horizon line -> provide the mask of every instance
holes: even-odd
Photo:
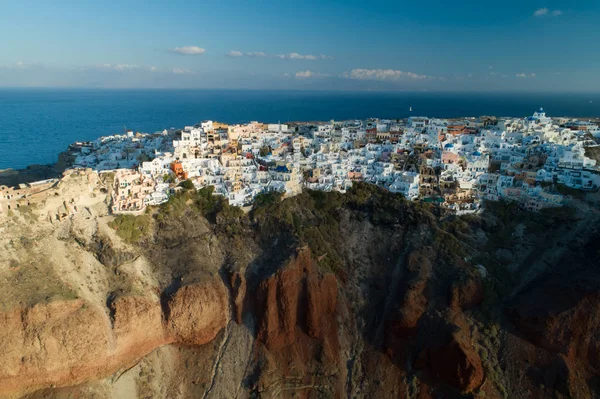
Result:
[[[594,91],[560,90],[486,90],[436,89],[389,89],[391,90],[377,89],[360,90],[352,89],[323,89],[275,88],[212,88],[192,87],[188,88],[176,87],[110,87],[88,86],[0,86],[0,90],[89,90],[124,91],[128,90],[153,91],[256,91],[285,92],[303,92],[334,93],[389,93],[393,94],[398,93],[438,93],[483,94],[582,94],[600,95],[600,90]]]

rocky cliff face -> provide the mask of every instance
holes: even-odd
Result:
[[[590,239],[590,245],[580,252],[563,258],[561,263],[548,274],[542,276],[517,296],[505,309],[506,315],[521,336],[528,342],[547,353],[551,360],[530,367],[531,377],[544,389],[540,391],[547,395],[555,391],[574,397],[598,397],[600,385],[600,337],[597,332],[600,327],[600,253],[594,243],[599,238],[597,234]]]
[[[1,315],[3,323],[0,327],[0,352],[4,355],[0,371],[0,392],[8,396],[49,386],[75,385],[93,379],[106,377],[132,364],[155,349],[165,344],[202,345],[213,340],[219,331],[225,327],[229,318],[227,291],[220,281],[210,281],[204,283],[180,288],[169,300],[164,313],[159,301],[147,297],[131,296],[116,299],[110,305],[110,316],[102,308],[88,305],[81,299],[56,301],[22,309],[14,309]]]
[[[255,314],[259,321],[258,338],[268,349],[279,349],[287,346],[297,341],[297,330],[312,338],[321,338],[328,335],[335,339],[335,320],[337,304],[338,285],[335,276],[331,272],[319,277],[309,248],[305,248],[300,250],[289,262],[273,276],[260,282],[257,292],[257,308]]]
[[[284,201],[274,195],[259,198],[254,209],[246,215],[203,193],[186,192],[147,215],[116,219],[106,211],[107,176],[76,172],[28,208],[0,221],[0,246],[6,255],[0,262],[0,281],[4,281],[0,316],[0,396],[36,398],[260,397],[271,398],[363,397],[442,398],[464,397],[511,398],[552,397],[590,398],[600,396],[600,343],[596,333],[600,325],[600,255],[597,244],[599,211],[579,202],[574,210],[529,216],[508,205],[491,204],[483,215],[456,218],[428,205],[414,204],[370,186],[359,185],[346,194],[308,192]]]

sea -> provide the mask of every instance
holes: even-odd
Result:
[[[48,164],[56,162],[58,154],[74,141],[90,141],[102,136],[122,133],[127,129],[150,133],[173,127],[180,128],[208,119],[229,123],[260,122],[320,121],[369,118],[373,117],[395,119],[415,116],[444,117],[448,118],[486,115],[524,117],[543,106],[549,116],[600,117],[600,94],[554,93],[466,93],[404,92],[352,92],[224,90],[38,89],[23,89],[0,89],[0,169],[25,167],[32,164]]]

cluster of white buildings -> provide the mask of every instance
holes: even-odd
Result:
[[[580,190],[595,190],[600,184],[600,169],[595,159],[585,154],[598,145],[594,137],[600,138],[600,130],[595,124],[564,118],[549,118],[542,109],[525,119],[483,117],[452,120],[420,117],[397,120],[372,119],[322,123],[266,124],[256,122],[240,125],[228,125],[209,121],[177,131],[172,130],[154,134],[127,134],[102,138],[90,143],[79,143],[81,151],[74,166],[116,171],[113,195],[113,212],[142,211],[146,205],[155,205],[166,201],[178,182],[189,179],[196,188],[214,186],[216,194],[224,195],[233,206],[249,206],[257,194],[272,190],[285,192],[288,197],[299,193],[302,189],[346,191],[356,181],[373,183],[411,199],[438,203],[461,212],[477,210],[482,199],[519,201],[525,209],[534,210],[563,204],[563,197],[556,188],[561,185]]]

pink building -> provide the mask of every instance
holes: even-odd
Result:
[[[458,154],[453,152],[447,151],[443,151],[442,156],[442,162],[445,164],[453,164],[458,163],[459,159],[460,159]]]
[[[134,212],[143,210],[145,207],[144,202],[144,198],[155,191],[155,183],[151,178],[146,178],[138,172],[130,170],[117,170],[115,177],[115,184],[112,196],[113,203],[112,206],[112,211],[116,213],[123,212]]]

